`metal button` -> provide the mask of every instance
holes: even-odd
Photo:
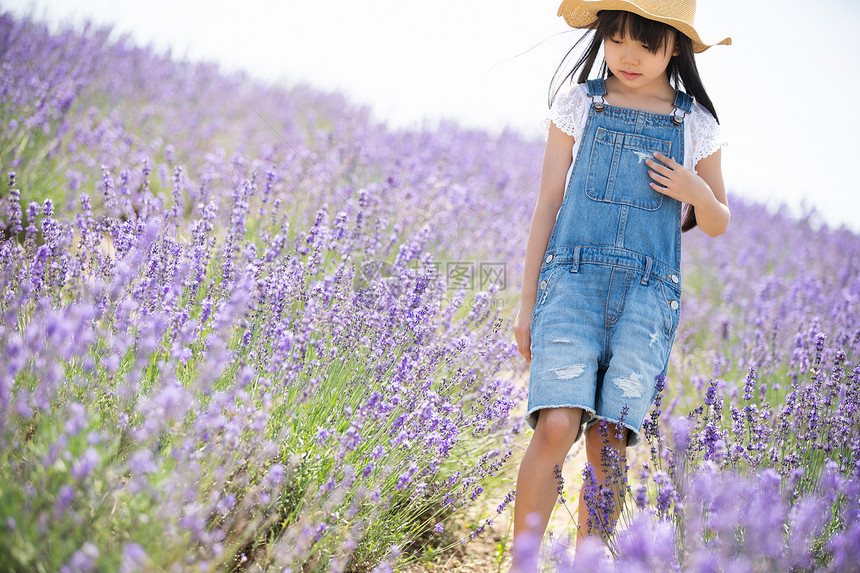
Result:
[[[547,283],[544,279],[542,282],[541,280],[540,287],[541,289],[545,289],[547,285]]]
[[[671,301],[670,305],[673,310],[677,310],[679,306],[678,302],[676,300],[672,300],[674,301]]]
[[[678,283],[679,282],[679,278],[676,275],[672,274],[671,276],[670,274],[670,278],[674,283]]]
[[[552,260],[553,256],[553,255],[549,254],[551,255],[547,255],[546,259],[545,257],[545,262],[548,263]]]

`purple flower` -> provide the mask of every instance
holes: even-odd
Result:
[[[361,441],[361,435],[359,430],[355,425],[351,425],[343,435],[341,441],[340,457],[343,457],[347,453],[355,449]]]
[[[73,554],[69,562],[60,568],[61,573],[87,573],[95,570],[96,562],[100,554],[96,546],[87,541],[82,547]]]
[[[756,382],[756,369],[754,366],[749,369],[747,376],[745,380],[744,391],[743,397],[745,401],[749,401],[752,399],[755,388]]]
[[[400,490],[405,488],[408,483],[412,480],[413,476],[418,472],[419,466],[415,462],[411,462],[406,471],[403,472],[398,480],[396,485],[396,489]]]
[[[499,514],[503,513],[508,505],[513,502],[516,497],[518,490],[511,490],[506,495],[502,502],[497,508],[497,513]]]
[[[523,573],[537,570],[541,539],[539,536],[529,529],[527,529],[518,536],[517,541],[512,550],[512,566],[511,571],[514,573]]]
[[[143,547],[136,543],[131,542],[124,545],[122,559],[120,566],[120,573],[133,573],[144,570],[148,563],[148,557]]]
[[[362,473],[363,478],[366,479],[370,477],[373,472],[375,468],[375,463],[372,461],[367,463],[367,465],[363,468]]]
[[[325,445],[325,443],[330,434],[329,430],[325,428],[320,428],[318,432],[317,439],[317,443],[320,445]]]
[[[61,518],[66,509],[70,506],[75,492],[74,488],[67,484],[63,484],[60,488],[54,507],[54,517]]]
[[[692,424],[688,418],[681,416],[675,416],[670,419],[671,432],[674,444],[675,455],[683,458],[690,442],[690,433]]]
[[[228,493],[219,500],[216,505],[216,510],[223,515],[227,515],[234,506],[236,502],[236,496],[232,493]]]
[[[81,430],[85,428],[87,424],[86,411],[85,407],[79,403],[72,403],[68,405],[69,412],[65,427],[65,432],[71,436],[76,436]]]
[[[653,475],[654,482],[658,487],[656,502],[656,509],[661,514],[666,514],[673,502],[677,500],[677,495],[674,486],[667,473],[661,470],[657,470]]]
[[[555,465],[554,472],[557,484],[557,491],[559,498],[559,503],[564,503],[564,481],[562,473],[559,465]]]
[[[637,515],[628,529],[620,535],[617,544],[618,559],[615,565],[624,570],[673,570],[678,568],[675,556],[675,541],[672,522],[664,520],[655,520],[645,511]]]
[[[128,469],[134,474],[142,475],[151,474],[158,470],[158,466],[151,451],[148,449],[139,449],[131,454],[128,461]]]
[[[70,473],[74,479],[81,480],[85,478],[100,464],[101,458],[99,454],[94,448],[90,447],[77,459],[73,462]]]
[[[271,464],[266,480],[267,487],[272,488],[282,483],[285,477],[285,469],[283,464]]]

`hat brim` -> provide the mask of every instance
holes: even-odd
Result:
[[[593,28],[597,18],[597,13],[602,10],[620,10],[632,12],[648,19],[664,23],[675,28],[691,39],[694,52],[700,53],[715,45],[732,45],[731,37],[726,37],[722,39],[712,38],[703,39],[695,29],[685,21],[650,13],[639,6],[626,0],[563,0],[556,15],[563,17],[566,23],[573,28]]]

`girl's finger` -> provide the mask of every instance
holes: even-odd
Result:
[[[668,165],[670,164],[679,165],[675,162],[673,158],[665,156],[660,153],[655,151],[654,156],[664,163]]]
[[[653,169],[658,171],[665,175],[671,174],[672,170],[671,168],[656,161],[650,159],[646,160],[646,164]]]
[[[670,188],[662,186],[654,182],[651,182],[650,185],[654,190],[663,194],[673,197],[672,193]]]
[[[662,184],[663,186],[667,186],[671,181],[669,178],[656,172],[652,170],[653,171],[649,171],[649,176],[657,182]]]

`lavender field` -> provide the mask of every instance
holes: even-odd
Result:
[[[494,135],[449,124],[418,131],[392,130],[341,96],[303,87],[271,87],[242,74],[225,75],[215,65],[176,61],[91,26],[52,33],[40,24],[2,14],[0,20],[0,346],[0,571],[392,571],[479,541],[487,522],[507,517],[515,494],[507,479],[530,432],[520,417],[529,372],[513,338],[526,238],[537,191],[543,144],[510,132]],[[860,571],[860,237],[730,197],[733,219],[728,234],[712,240],[696,229],[684,235],[685,294],[672,363],[634,459],[620,528],[577,556],[577,571]],[[582,482],[598,526],[611,514],[609,485],[590,482],[587,471]],[[546,545],[546,570],[573,571],[567,543]],[[561,502],[578,495],[560,482]]]

